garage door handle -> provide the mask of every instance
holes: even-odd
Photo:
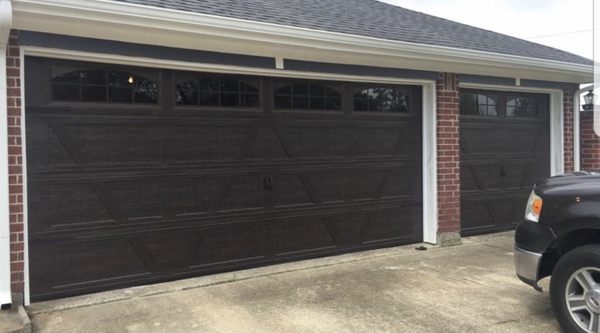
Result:
[[[271,179],[270,177],[264,177],[263,180],[263,188],[266,190],[272,190],[272,186]]]
[[[501,177],[505,177],[507,174],[506,169],[505,171],[505,166],[502,166],[500,170],[500,173]]]

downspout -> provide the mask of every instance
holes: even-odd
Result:
[[[0,0],[0,305],[12,304],[11,289],[10,247],[9,191],[8,158],[7,101],[7,82],[6,57],[10,33],[12,25],[12,5],[11,0]]]

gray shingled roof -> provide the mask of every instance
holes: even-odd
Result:
[[[112,0],[117,1],[219,16],[341,33],[351,34],[400,41],[442,46],[559,61],[578,64],[593,65],[592,61],[583,57],[550,47],[425,14],[373,0]]]

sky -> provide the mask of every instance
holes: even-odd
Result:
[[[592,59],[593,55],[593,20],[592,0],[380,0],[380,1],[392,4],[459,22],[505,34],[554,47]]]

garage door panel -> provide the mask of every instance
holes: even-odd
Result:
[[[163,191],[164,195],[166,215],[181,216],[199,214],[205,214],[209,212],[211,207],[215,207],[220,192],[226,184],[226,179],[223,177],[169,177],[164,180],[164,184],[168,187]]]
[[[37,282],[31,285],[32,295],[59,293],[73,289],[105,284],[120,280],[147,275],[148,269],[138,255],[136,251],[126,239],[119,238],[115,239],[56,242],[44,242],[30,248],[30,265],[36,268],[31,271],[31,279]]]
[[[486,202],[471,200],[461,199],[461,216],[469,216],[470,218],[461,220],[462,225],[461,226],[463,230],[475,230],[482,227],[486,228],[489,227],[495,227],[496,225],[493,214],[490,208]]]
[[[421,185],[414,181],[416,179],[421,179],[422,175],[420,168],[418,168],[413,164],[408,163],[387,171],[384,173],[384,177],[381,188],[380,197],[385,198],[398,198],[407,197],[416,200],[421,200],[422,194],[422,190]]]
[[[373,169],[360,169],[347,172],[343,180],[346,185],[345,190],[345,197],[349,200],[367,200],[381,197],[381,192],[380,190],[384,184],[382,184],[385,175],[391,171],[372,168]]]
[[[289,148],[283,142],[279,133],[279,129],[272,127],[264,127],[256,130],[256,133],[252,133],[248,140],[252,140],[248,144],[247,152],[240,157],[246,160],[280,160],[289,159],[291,155],[288,150]]]
[[[526,161],[501,161],[495,160],[486,162],[486,161],[476,161],[461,164],[461,190],[466,192],[471,191],[495,189],[504,189],[519,188],[533,185],[537,178],[534,171],[540,166],[538,161],[534,160]]]
[[[508,198],[504,195],[496,195],[493,199],[487,198],[467,198],[462,201],[461,210],[461,214],[471,217],[463,220],[463,229],[476,234],[478,230],[497,231],[512,229],[521,221],[524,213],[524,204],[527,200],[528,194],[523,192],[519,193],[512,193]]]
[[[243,223],[211,228],[197,231],[195,241],[191,250],[192,258],[190,262],[190,268],[196,268],[207,267],[221,264],[225,264],[238,261],[260,259],[266,255],[265,242],[265,227],[263,222],[255,223]]]
[[[153,274],[168,274],[171,272],[184,271],[190,266],[192,253],[189,251],[193,250],[196,243],[202,241],[202,235],[197,233],[195,229],[187,229],[169,230],[165,230],[158,232],[145,233],[131,236],[128,239],[134,239],[139,250],[145,258],[146,262],[150,263]]]
[[[405,134],[406,129],[402,127],[393,127],[391,128],[353,128],[350,132],[352,145],[351,148],[353,156],[360,157],[367,157],[378,156],[391,157],[395,155],[396,150],[400,151],[404,144]]]
[[[303,219],[283,221],[277,223],[273,223],[274,253],[277,255],[291,255],[309,251],[322,250],[334,248],[338,245],[336,241],[336,230],[327,218],[318,216]]]
[[[352,138],[351,153],[357,158],[369,158],[380,157],[412,160],[413,158],[421,152],[421,146],[420,129],[412,127],[415,123],[394,121],[390,121],[386,127],[372,128],[354,128],[351,134]]]
[[[521,153],[526,154],[535,154],[538,142],[548,142],[544,137],[545,131],[539,128],[520,127],[522,128],[510,128],[506,129],[504,134],[505,140],[501,141],[501,145],[505,147],[500,152],[512,153],[517,154]]]
[[[310,173],[310,181],[314,185],[319,200],[324,203],[332,203],[350,201],[370,200],[380,198],[413,197],[420,199],[421,191],[419,185],[414,182],[412,177],[420,177],[421,173],[417,171],[414,165],[410,164],[395,163],[395,168],[388,168],[372,167],[368,169],[348,169],[332,170],[315,173]]]
[[[163,154],[164,161],[172,163],[202,161],[215,161],[234,160],[243,153],[252,134],[253,129],[245,126],[215,126],[211,127],[193,122],[186,125],[166,126]]]
[[[310,127],[291,127],[281,128],[280,131],[284,144],[288,149],[293,158],[324,158],[328,159],[337,158],[343,158],[347,153],[347,128],[325,127]]]
[[[263,184],[264,178],[259,174],[255,175],[229,177],[223,193],[216,205],[218,211],[234,211],[260,209],[265,208],[264,183]]]
[[[273,206],[276,208],[281,208],[299,206],[313,205],[316,201],[311,196],[307,188],[309,180],[299,174],[280,174],[272,176],[272,187],[273,185],[272,196]]]
[[[74,165],[78,162],[69,155],[68,151],[64,146],[56,134],[48,125],[47,121],[39,117],[32,116],[27,118],[27,147],[28,165],[31,170],[36,169],[44,169],[51,168],[55,166],[65,166]]]
[[[476,126],[467,123],[461,125],[461,149],[464,154],[474,155],[479,154],[483,155],[493,153],[501,155],[506,154],[520,154],[528,156],[535,152],[537,147],[542,150],[544,142],[547,146],[547,141],[543,140],[546,132],[539,129],[539,127],[520,126],[517,128],[509,128],[504,125],[498,125],[493,127],[487,126]],[[542,137],[538,144],[538,136]]]
[[[422,220],[420,212],[420,206],[408,203],[406,207],[384,209],[369,211],[365,221],[361,234],[361,242],[365,244],[405,239],[410,239],[415,241],[421,238],[421,228]]]
[[[106,208],[115,216],[120,220],[128,219],[133,220],[145,218],[159,217],[163,216],[163,207],[161,198],[162,188],[160,178],[143,178],[132,180],[123,180],[116,182],[109,182],[105,184],[97,185],[99,187],[98,192]]]
[[[362,235],[366,227],[369,227],[366,223],[368,218],[368,210],[366,211],[362,211],[344,214],[339,214],[334,216],[330,216],[329,219],[334,228],[335,228],[339,243],[348,246],[354,246],[362,244]]]
[[[54,228],[77,227],[77,225],[88,225],[92,223],[112,222],[114,220],[94,189],[91,185],[86,183],[64,184],[55,184],[49,183],[43,184],[34,182],[29,184],[29,189],[30,194],[28,195],[29,205],[40,208],[35,210],[31,210],[28,216],[30,232],[39,232],[48,231]]]
[[[51,125],[61,140],[66,149],[78,155],[77,157],[86,164],[97,164],[150,163],[158,164],[160,160],[160,139],[161,129],[159,125],[137,124],[67,124],[63,126],[55,126]]]
[[[315,188],[319,200],[324,203],[330,203],[343,202],[347,200],[353,200],[375,198],[377,197],[377,190],[382,178],[382,171],[379,170],[369,173],[365,170],[333,170],[317,173],[310,173],[311,182]]]

